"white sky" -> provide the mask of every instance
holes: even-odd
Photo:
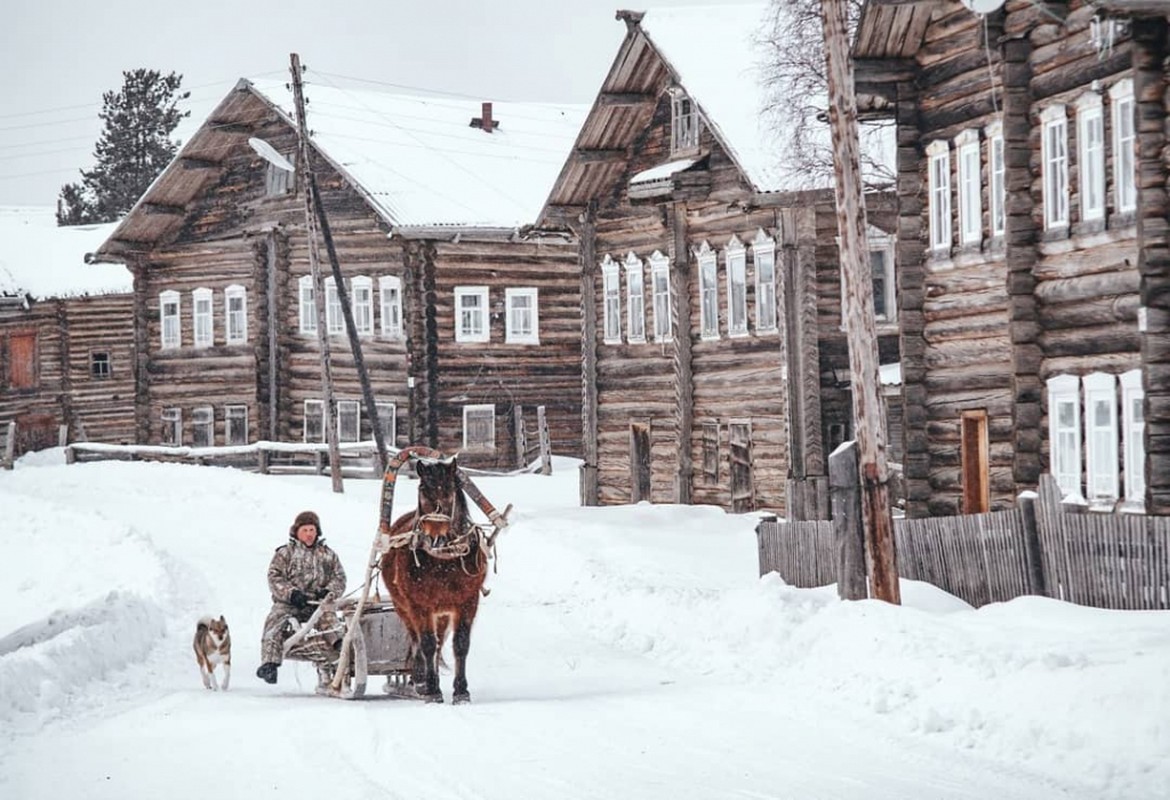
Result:
[[[135,0],[83,3],[68,0],[5,3],[0,18],[0,205],[54,205],[61,185],[79,179],[78,170],[93,166],[92,149],[101,129],[97,116],[103,91],[120,89],[123,69],[148,68],[182,73],[184,88],[191,91],[192,117],[201,119],[238,78],[286,77],[290,52],[298,52],[312,79],[312,70],[387,84],[456,93],[477,99],[587,103],[593,100],[625,30],[613,16],[616,8],[644,9],[648,4],[618,0],[503,0],[344,0],[335,4],[306,0],[205,0],[197,4]],[[720,0],[671,0],[670,5],[720,5]]]
[[[328,477],[262,476],[225,469],[123,462],[66,466],[59,450],[28,456],[0,477],[4,556],[0,561],[0,798],[106,800],[205,800],[212,798],[427,798],[431,800],[710,800],[721,798],[1091,800],[1170,797],[1170,612],[1097,610],[1041,598],[1022,598],[977,610],[925,583],[903,581],[904,606],[838,600],[834,588],[794,589],[772,575],[757,577],[756,517],[700,506],[577,507],[577,462],[556,458],[553,474],[475,479],[496,506],[514,504],[513,523],[498,539],[498,561],[472,635],[467,671],[473,703],[453,708],[385,698],[354,702],[313,696],[315,677],[308,664],[286,663],[274,687],[257,680],[260,627],[269,608],[266,565],[297,511],[314,508],[355,589],[359,587],[377,523],[379,482],[348,480],[344,494],[332,494]],[[203,690],[190,644],[198,618],[221,613],[232,627],[234,672],[228,693]],[[412,507],[415,481],[401,480],[395,496],[395,512]],[[452,675],[439,676],[449,700]]]

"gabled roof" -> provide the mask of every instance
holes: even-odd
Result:
[[[132,291],[132,275],[123,265],[86,266],[84,256],[109,236],[117,224],[57,227],[54,209],[47,207],[0,207],[0,298],[29,298],[37,300],[115,293],[128,293]]]
[[[482,102],[443,96],[409,95],[310,84],[306,87],[307,119],[313,146],[343,176],[389,226],[432,226],[513,228],[532,223],[585,115],[585,106],[503,102],[493,102],[492,115],[497,124],[491,134],[471,124],[484,110]],[[266,116],[296,129],[292,95],[284,82],[254,83],[242,79],[210,114],[95,255],[94,260],[118,260],[167,239],[181,227],[188,204],[221,179],[228,158],[241,150],[251,152],[247,142],[258,120]]]

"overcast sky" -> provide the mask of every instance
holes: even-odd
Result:
[[[290,52],[300,53],[310,85],[317,70],[322,80],[341,84],[344,77],[461,94],[480,100],[523,100],[587,103],[593,100],[624,33],[624,25],[613,16],[617,8],[643,9],[650,5],[720,5],[722,0],[659,0],[653,3],[618,0],[333,0],[208,0],[182,4],[168,0],[108,0],[98,3],[69,0],[13,0],[0,14],[0,205],[54,205],[62,184],[79,180],[78,169],[93,167],[92,149],[102,127],[97,117],[103,91],[121,89],[122,71],[143,68],[180,72],[192,98],[185,105],[199,122],[240,77],[287,77]]]

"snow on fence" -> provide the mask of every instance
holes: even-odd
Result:
[[[1022,495],[1017,509],[984,514],[918,519],[894,519],[898,571],[901,577],[929,582],[977,606],[1034,593],[1089,606],[1118,609],[1170,609],[1170,518],[1131,514],[1103,514],[1072,510],[1063,506],[1054,478],[1044,475],[1037,495]],[[838,546],[831,521],[785,522],[770,518],[757,525],[760,574],[775,571],[790,584],[805,588],[838,582]]]
[[[66,463],[108,460],[143,460],[231,467],[267,474],[326,474],[329,469],[328,445],[323,443],[290,443],[262,441],[247,445],[215,447],[162,446],[152,445],[117,445],[98,443],[75,443],[65,446]],[[368,442],[340,443],[339,450],[343,477],[362,478],[381,478],[376,443]]]

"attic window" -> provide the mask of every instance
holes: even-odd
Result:
[[[280,167],[268,161],[266,176],[266,196],[271,197],[287,194],[292,188],[292,177],[293,173]],[[295,153],[285,153],[285,158],[291,162],[295,160]]]
[[[672,129],[671,154],[696,149],[699,143],[699,124],[698,115],[693,101],[680,90],[672,90]]]

